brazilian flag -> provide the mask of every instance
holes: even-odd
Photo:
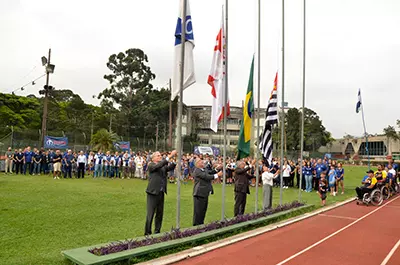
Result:
[[[252,129],[252,115],[254,110],[253,97],[253,86],[254,64],[254,55],[252,61],[248,86],[243,108],[243,117],[241,125],[239,140],[238,145],[238,159],[241,159],[250,156],[250,144]]]

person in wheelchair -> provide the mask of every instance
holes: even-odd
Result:
[[[363,198],[364,194],[369,193],[374,189],[377,183],[377,180],[374,174],[374,171],[370,170],[366,172],[368,175],[364,177],[363,181],[362,182],[363,185],[359,187],[356,187],[356,191],[358,199],[362,202]]]
[[[389,187],[394,187],[394,185],[396,181],[396,176],[397,174],[395,170],[394,170],[392,165],[390,163],[387,168],[388,168],[387,179],[388,181],[387,182],[389,183]]]
[[[387,173],[384,169],[383,165],[379,164],[378,166],[378,170],[375,173],[378,183],[386,183]]]

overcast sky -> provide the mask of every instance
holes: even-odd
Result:
[[[99,104],[98,100],[91,98],[109,85],[102,75],[108,73],[106,63],[110,55],[131,48],[140,48],[148,55],[151,68],[157,77],[152,84],[157,87],[165,86],[172,74],[174,34],[179,4],[179,0],[116,0],[112,1],[76,0],[63,1],[47,0],[0,0],[0,33],[1,37],[0,62],[0,92],[10,92],[44,73],[40,58],[52,48],[51,62],[56,65],[55,72],[51,77],[51,84],[57,88],[70,89],[81,96],[88,103]],[[363,132],[361,116],[355,113],[358,87],[362,89],[362,93],[368,133],[381,133],[383,128],[396,122],[398,106],[400,76],[399,72],[400,52],[400,0],[307,0],[306,106],[316,111],[322,119],[325,126],[335,137],[341,137],[346,133],[360,136]],[[244,1],[234,0],[229,3],[229,85],[231,105],[240,106],[246,92],[251,60],[256,47],[256,1]],[[184,99],[185,104],[211,104],[210,88],[206,83],[211,64],[213,49],[221,18],[221,0],[190,0],[195,43],[194,53],[197,83],[185,90]],[[302,18],[303,13],[302,0],[285,0],[285,100],[293,107],[301,107],[302,75]],[[278,68],[281,76],[281,0],[262,1],[261,72],[261,107],[265,107],[272,87],[275,73]],[[18,95],[38,94],[45,81],[43,77],[35,86],[28,85],[24,91],[16,91]]]

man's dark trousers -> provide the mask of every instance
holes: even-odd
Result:
[[[204,221],[208,206],[208,195],[207,197],[193,196],[194,202],[194,209],[193,222],[193,226],[204,224]]]
[[[160,192],[158,195],[148,194],[147,195],[147,214],[145,228],[145,235],[151,235],[152,233],[152,221],[155,213],[155,234],[160,233],[162,223],[164,206],[164,192]]]
[[[86,163],[79,163],[78,166],[78,177],[79,179],[81,175],[83,179],[84,178],[85,164]]]
[[[235,192],[235,201],[234,212],[234,216],[243,215],[245,211],[246,202],[247,194],[242,192]]]

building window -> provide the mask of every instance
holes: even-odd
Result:
[[[238,141],[234,140],[230,140],[230,145],[232,145],[233,146],[238,144]]]
[[[239,124],[239,120],[237,119],[227,119],[227,124]]]
[[[200,139],[200,144],[204,145],[208,145],[209,144],[209,140],[207,139]]]
[[[236,130],[229,130],[228,133],[229,131],[229,135],[239,135],[240,131]]]
[[[223,139],[213,139],[212,142],[213,145],[223,145],[224,141]]]

